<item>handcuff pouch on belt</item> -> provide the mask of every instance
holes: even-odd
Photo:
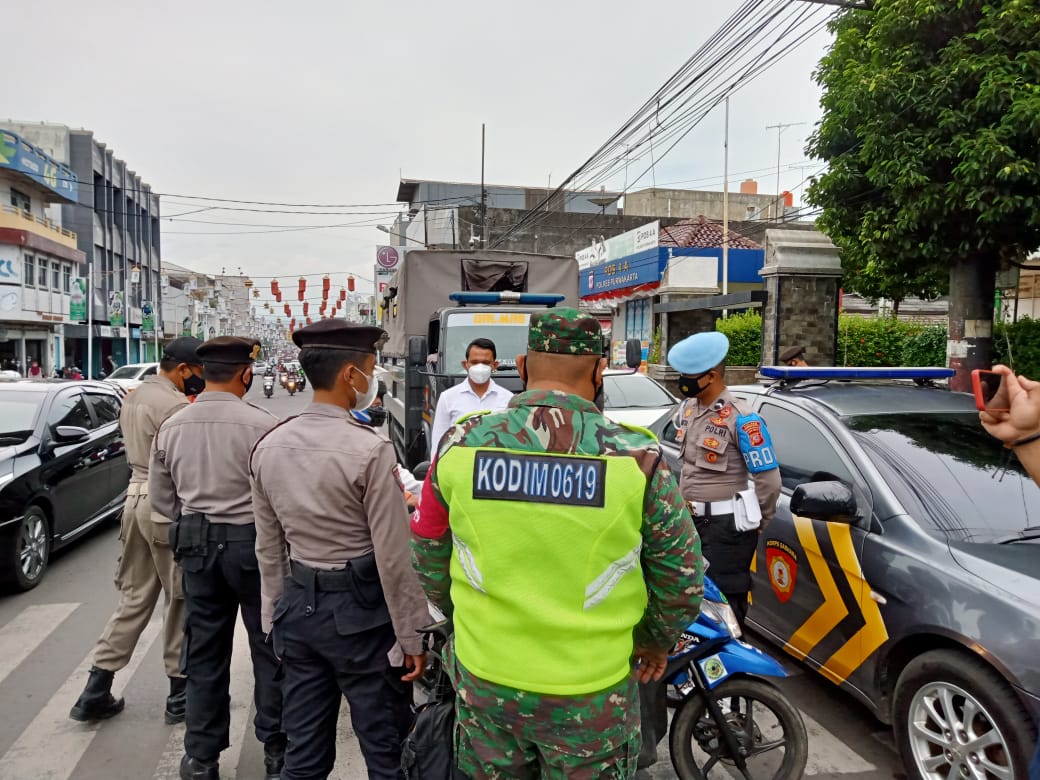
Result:
[[[189,513],[180,515],[170,526],[170,545],[173,552],[174,560],[178,562],[185,571],[198,571],[202,569],[208,550],[209,521],[205,514],[199,513]]]

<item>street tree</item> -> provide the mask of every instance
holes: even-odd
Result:
[[[1039,0],[876,0],[871,10],[846,10],[831,23],[835,41],[814,75],[822,89],[823,118],[809,142],[808,153],[828,163],[828,169],[809,186],[808,201],[823,209],[819,224],[840,249],[848,287],[870,298],[950,295],[948,361],[956,370],[954,389],[968,390],[970,369],[990,366],[996,271],[1008,263],[1019,262],[1040,245],[1040,17]]]

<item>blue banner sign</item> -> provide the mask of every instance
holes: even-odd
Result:
[[[71,169],[53,159],[40,149],[29,143],[16,134],[6,131],[0,131],[0,168],[5,168],[22,173],[56,194],[72,202],[76,202],[78,198],[78,179]]]

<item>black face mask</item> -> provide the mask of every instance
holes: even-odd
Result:
[[[241,376],[243,383],[245,387],[245,392],[248,393],[252,385],[253,381],[253,374],[251,369],[244,369]],[[245,375],[247,370],[249,373],[249,378],[246,382]]]
[[[368,414],[370,420],[369,424],[374,427],[381,427],[386,423],[388,415],[387,410],[383,407],[370,407],[364,411]]]
[[[193,373],[183,380],[183,391],[186,396],[196,396],[202,393],[205,388],[205,382],[204,378],[196,375]]]
[[[680,375],[678,382],[678,389],[683,396],[689,398],[693,398],[701,394],[706,388],[706,386],[702,386],[700,380],[711,372],[707,372],[693,376]]]

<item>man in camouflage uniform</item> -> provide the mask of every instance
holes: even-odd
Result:
[[[413,520],[413,561],[430,601],[453,619],[455,633],[445,657],[457,691],[457,763],[472,778],[633,778],[639,746],[639,709],[635,683],[662,677],[669,649],[698,612],[703,578],[699,541],[675,481],[652,434],[606,420],[595,401],[602,397],[602,333],[596,320],[566,307],[532,315],[527,354],[516,360],[526,387],[501,413],[475,413],[456,424],[445,437],[424,488],[419,516]]]

